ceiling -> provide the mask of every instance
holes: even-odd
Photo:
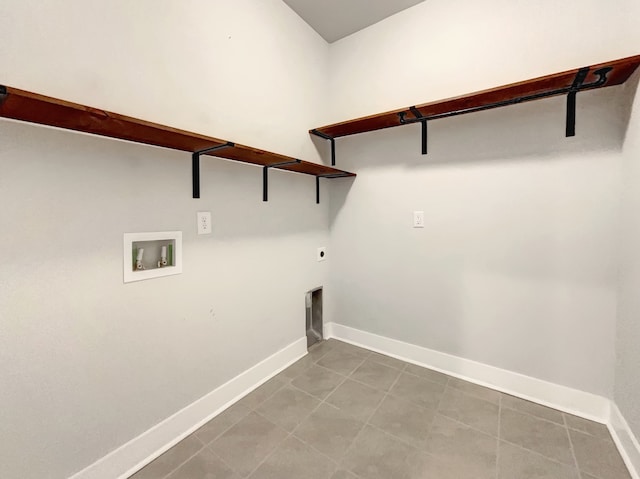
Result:
[[[376,23],[394,14],[420,3],[425,0],[284,0],[295,12],[328,42],[331,43]]]

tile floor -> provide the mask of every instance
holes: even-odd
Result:
[[[313,346],[308,355],[248,395],[134,475],[131,479],[512,479],[630,479],[629,474],[605,426],[595,423],[334,340]]]

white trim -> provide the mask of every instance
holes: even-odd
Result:
[[[578,416],[602,423],[607,423],[609,419],[609,399],[590,393],[574,389],[485,364],[374,334],[335,323],[325,324],[325,337],[331,337],[415,364],[445,373],[452,376],[462,379]]]
[[[287,346],[171,416],[74,475],[69,479],[125,479],[149,463],[241,398],[307,354],[306,336]]]
[[[633,479],[640,479],[640,443],[636,437],[616,404],[611,402],[611,414],[609,426],[609,430],[617,447],[620,452],[622,457],[630,472]]]

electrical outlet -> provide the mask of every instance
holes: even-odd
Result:
[[[212,234],[211,216],[211,212],[197,212],[197,229],[198,235],[208,234]]]
[[[321,247],[317,249],[317,260],[318,262],[323,261],[326,259],[326,247]]]
[[[416,228],[424,228],[424,211],[414,211],[413,216],[413,227]]]

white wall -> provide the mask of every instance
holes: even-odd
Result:
[[[279,349],[304,336],[304,292],[323,283],[328,263],[316,263],[315,248],[327,243],[328,204],[315,205],[315,178],[279,172],[271,173],[270,202],[262,203],[260,168],[208,158],[202,160],[202,200],[191,199],[191,162],[188,154],[0,120],[0,236],[3,242],[0,269],[0,478],[66,478]],[[312,160],[319,158],[305,130],[320,123],[325,98],[327,45],[279,0],[189,1],[1,1],[0,5],[1,83]],[[125,285],[122,279],[122,236],[123,232],[176,230],[184,232],[184,274]],[[204,237],[195,235],[195,212],[212,210],[214,233]]]
[[[611,398],[615,356],[616,256],[620,153],[626,119],[625,96],[620,87],[579,95],[577,138],[564,139],[565,99],[552,99],[430,123],[429,156],[420,156],[419,125],[338,139],[337,146],[339,166],[356,171],[359,177],[350,189],[336,185],[332,200],[332,267],[330,272],[329,313],[336,322]],[[504,0],[477,2],[433,0],[419,5],[331,46],[330,80],[334,120],[406,106],[638,53],[634,45],[628,45],[623,14],[608,2],[515,2]],[[425,210],[426,228],[419,231],[411,228],[413,210]]]
[[[624,146],[621,232],[620,253],[620,275],[617,338],[616,349],[617,354],[615,382],[615,401],[636,436],[640,437],[640,356],[640,304],[638,291],[640,287],[640,253],[638,249],[640,242],[640,222],[639,218],[640,204],[640,95],[636,94]],[[640,76],[636,73],[633,80],[627,85],[627,89],[632,93],[636,90]]]

